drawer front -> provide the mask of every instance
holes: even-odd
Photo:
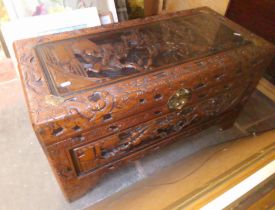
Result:
[[[168,114],[133,127],[104,138],[95,142],[84,145],[79,147],[73,148],[70,152],[78,175],[82,175],[88,172],[95,170],[101,166],[140,150],[156,142],[174,135],[177,134],[185,129],[206,121],[234,107],[239,101],[244,91],[237,87],[228,91],[205,100],[200,103],[186,107],[181,110]]]
[[[77,138],[79,137],[74,138],[74,141],[79,142],[95,141],[101,138],[112,135],[116,134],[124,130],[135,126],[154,119],[158,117],[166,115],[176,110],[170,110],[168,105],[172,95],[171,94],[169,99],[167,96],[165,103],[161,104],[157,104],[151,109],[146,110],[137,114],[132,115],[123,119],[113,122],[94,128],[87,132],[81,133],[82,138]],[[195,91],[191,90],[191,95],[188,99],[189,101],[184,105],[187,107],[191,107],[195,105],[209,100],[210,99],[215,98],[215,96],[223,95],[226,92],[230,92],[234,89],[239,89],[241,93],[248,85],[249,81],[241,80],[236,80],[232,79],[212,87],[207,88],[203,88],[199,91]],[[199,101],[197,102],[189,103],[191,101]]]
[[[101,140],[97,142],[73,149],[71,152],[75,163],[78,174],[84,173],[96,168],[113,160],[121,157],[142,148],[147,145],[157,140],[162,139],[180,131],[184,127],[188,125],[198,118],[198,115],[194,114],[193,113],[192,109],[188,110],[183,110],[191,113],[183,115],[179,112],[167,115],[167,116],[159,118],[153,120],[134,127],[126,130],[115,135],[110,136]]]

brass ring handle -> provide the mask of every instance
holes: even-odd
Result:
[[[183,88],[178,90],[177,90],[175,94],[173,96],[172,95],[168,101],[168,108],[172,110],[179,110],[183,108],[189,100],[191,97],[191,91],[188,89]]]

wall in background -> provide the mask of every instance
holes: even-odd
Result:
[[[213,9],[219,13],[223,15],[225,14],[229,1],[230,0],[166,0],[166,8],[167,12],[171,12],[175,11],[188,9],[195,8],[203,6],[207,6]]]

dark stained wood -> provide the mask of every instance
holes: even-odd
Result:
[[[261,36],[275,45],[275,0],[260,0],[262,1],[256,0],[231,0],[228,6],[227,12],[226,13],[226,17],[243,26],[258,35]],[[268,68],[265,77],[275,85],[275,57],[271,64]]]
[[[94,28],[86,29],[15,42],[16,55],[19,63],[20,73],[31,118],[35,132],[49,160],[66,197],[71,201],[76,199],[88,192],[100,179],[105,174],[119,167],[142,157],[147,153],[154,151],[176,140],[178,136],[189,136],[215,124],[219,124],[224,129],[232,124],[256,86],[264,70],[270,62],[275,48],[265,41],[207,8],[196,9]]]

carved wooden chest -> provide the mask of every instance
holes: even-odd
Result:
[[[69,200],[73,200],[83,195],[97,183],[102,175],[120,166],[137,159],[174,141],[179,135],[188,136],[217,123],[224,129],[231,125],[257,84],[264,70],[272,59],[275,50],[272,45],[207,8],[186,11],[122,23],[47,36],[15,42],[15,48],[22,81],[34,130],[49,160],[62,189]]]

